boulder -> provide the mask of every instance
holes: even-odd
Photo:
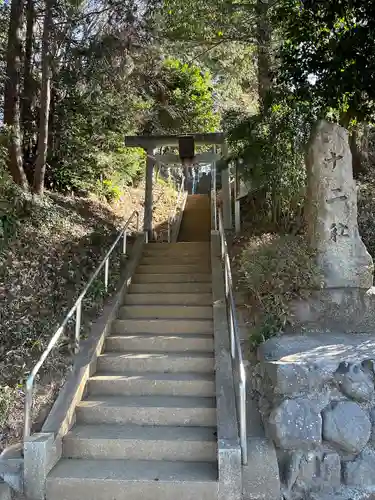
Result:
[[[358,363],[351,363],[344,360],[339,366],[337,371],[335,374],[335,378],[339,385],[342,392],[353,399],[360,401],[367,401],[371,400],[374,394],[374,380],[373,373],[362,364]]]
[[[371,425],[369,417],[361,407],[355,402],[346,401],[334,403],[325,409],[322,414],[323,420],[323,438],[337,446],[344,451],[348,453],[360,453],[369,440],[371,432]]]
[[[314,410],[314,406],[306,399],[301,398],[299,399],[286,399],[277,407],[271,411],[268,421],[268,430],[272,438],[277,446],[286,450],[291,449],[308,449],[316,445],[321,443],[322,433],[322,420],[321,415]]]
[[[364,487],[375,486],[375,451],[366,447],[359,456],[358,455],[354,461],[343,463],[343,481],[349,486],[357,486]]]

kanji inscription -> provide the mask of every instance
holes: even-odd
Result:
[[[324,162],[325,161],[327,165],[331,163],[332,163],[333,170],[335,169],[337,165],[337,161],[341,160],[344,158],[343,155],[339,155],[332,151],[331,152],[331,158],[325,158]]]
[[[349,237],[349,229],[347,225],[346,224],[338,223],[339,224],[333,223],[331,226],[331,230],[330,228],[331,234],[330,239],[337,243],[337,237]]]
[[[339,194],[342,193],[342,189],[340,188],[336,188],[331,190],[331,191],[336,195],[331,198],[326,199],[326,202],[329,204],[333,203],[333,202],[341,200],[342,201],[344,201],[348,199],[348,196],[345,194]]]

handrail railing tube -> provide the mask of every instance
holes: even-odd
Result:
[[[24,421],[24,438],[29,437],[31,432],[31,415],[33,400],[33,391],[35,379],[39,371],[50,353],[53,349],[63,333],[69,320],[75,315],[75,352],[79,351],[82,310],[82,301],[90,287],[104,266],[105,268],[105,289],[108,290],[109,276],[109,258],[122,237],[126,240],[127,229],[136,215],[136,229],[139,234],[139,224],[140,220],[139,213],[136,209],[131,215],[115,240],[77,299],[52,337],[43,353],[28,377],[25,386],[25,398]],[[126,242],[124,247],[126,251]]]
[[[122,254],[124,255],[126,254],[127,244],[127,231],[125,230],[123,234],[123,241]]]
[[[104,269],[105,269],[104,278],[104,283],[106,293],[108,291],[109,277],[109,257],[105,260],[105,264]]]
[[[237,407],[239,423],[239,429],[242,459],[242,464],[247,465],[247,427],[246,404],[246,374],[243,359],[239,333],[239,329],[236,314],[235,302],[233,292],[233,284],[229,254],[223,223],[222,212],[218,209],[218,222],[221,246],[221,252],[224,269],[225,288],[228,316],[228,323],[230,335],[230,347],[232,360],[233,364],[238,366],[238,391],[237,395],[238,399]],[[235,368],[233,365],[234,372]]]
[[[173,209],[172,215],[168,218],[168,243],[171,243],[172,233],[172,229],[174,224],[176,220],[177,210],[181,202],[184,190],[184,183],[185,179],[183,175],[182,178],[178,192],[176,203]]]
[[[75,330],[75,353],[79,352],[80,340],[81,321],[82,309],[82,299],[77,302],[76,312],[75,310],[76,315]]]

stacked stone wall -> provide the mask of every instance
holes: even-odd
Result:
[[[286,336],[278,340],[273,339],[263,344],[258,354],[260,361],[252,375],[253,388],[258,397],[259,407],[267,436],[272,439],[276,447],[284,497],[292,499],[319,498],[317,494],[336,493],[346,488],[353,488],[368,493],[375,489],[375,338],[368,336],[342,336],[330,343],[326,336],[309,337]],[[269,359],[268,355],[276,343],[281,351],[298,351],[276,359]],[[300,349],[296,348],[299,339]]]

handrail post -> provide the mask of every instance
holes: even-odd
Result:
[[[26,382],[25,399],[25,405],[24,428],[24,439],[30,437],[31,431],[31,417],[32,403],[32,399],[33,393],[32,395],[33,387],[33,380],[31,383],[28,378]]]
[[[173,228],[177,218],[177,213],[179,210],[179,205],[183,198],[184,177],[183,175],[181,183],[178,188],[178,184],[176,183],[177,194],[176,203],[173,209],[172,216],[171,214],[168,218],[168,243],[171,243],[172,239],[172,234]]]
[[[247,443],[247,432],[246,409],[246,381],[240,381],[239,392],[240,390],[240,439],[242,451],[242,461],[243,465],[247,465],[248,460]]]
[[[105,262],[105,266],[104,281],[105,290],[106,292],[108,291],[109,273],[109,257],[108,257]]]
[[[80,344],[80,335],[81,325],[82,305],[82,299],[77,302],[76,314],[75,323],[75,353],[79,352]]]

